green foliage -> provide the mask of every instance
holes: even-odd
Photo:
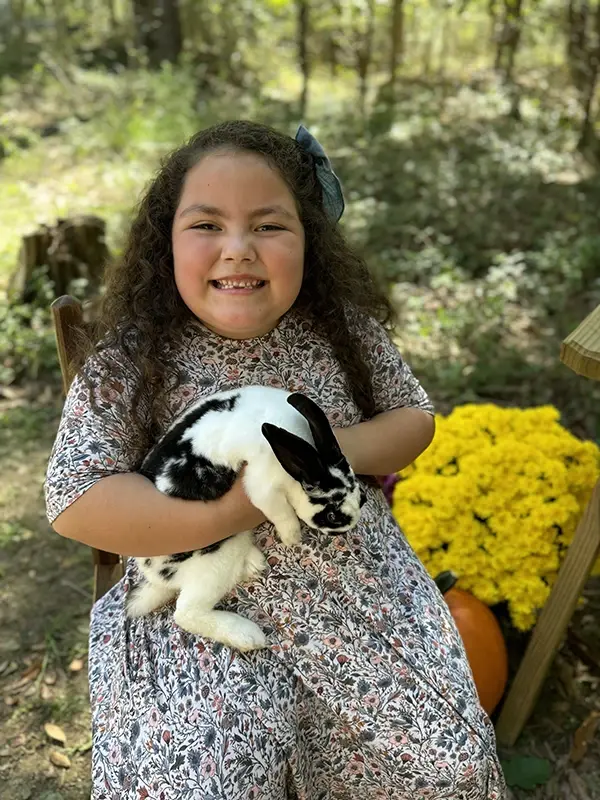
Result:
[[[37,269],[32,285],[36,290],[36,299],[30,304],[12,304],[5,297],[0,299],[0,385],[9,385],[27,379],[37,380],[56,375],[59,369],[56,348],[49,307],[54,298],[51,284],[43,269]]]
[[[595,212],[600,202],[600,179],[582,166],[576,151],[578,127],[577,105],[542,81],[523,89],[521,122],[508,118],[510,99],[502,85],[489,78],[474,86],[437,80],[403,80],[394,93],[383,89],[375,100],[373,115],[358,117],[351,103],[355,86],[342,71],[336,80],[320,73],[313,78],[312,113],[305,121],[324,144],[343,183],[347,202],[343,228],[392,292],[400,310],[399,344],[440,406],[485,399],[525,405],[552,401],[588,435],[596,435],[591,410],[598,401],[599,387],[584,385],[562,367],[558,359],[560,341],[600,299],[599,271],[600,243]],[[56,217],[87,210],[107,219],[109,246],[118,255],[133,204],[163,154],[201,127],[233,116],[260,119],[292,134],[298,121],[294,98],[299,78],[284,67],[260,94],[214,84],[210,91],[198,88],[199,65],[189,57],[179,69],[167,66],[161,71],[128,71],[120,75],[88,71],[82,78],[82,113],[94,120],[83,125],[73,119],[53,142],[42,141],[7,158],[3,194],[11,200],[0,221],[0,268],[16,253],[19,232],[36,220],[52,223]],[[57,372],[55,345],[47,309],[50,298],[41,288],[39,310],[0,306],[0,381],[7,383]],[[39,175],[34,191],[24,191],[31,174]]]
[[[552,770],[549,760],[535,757],[519,756],[502,762],[503,771],[508,785],[512,787],[518,787],[527,790],[534,790],[536,786],[545,784],[549,780]]]

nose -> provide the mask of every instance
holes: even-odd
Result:
[[[222,257],[223,261],[231,263],[250,263],[254,261],[256,257],[255,249],[250,236],[244,233],[233,233],[226,236],[222,248]]]

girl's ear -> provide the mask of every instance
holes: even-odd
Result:
[[[306,489],[313,487],[326,470],[317,451],[308,442],[284,429],[269,423],[263,423],[261,429],[263,434],[269,443],[278,461],[290,476],[304,485]]]
[[[314,401],[301,393],[294,393],[287,397],[287,402],[307,420],[311,430],[317,451],[326,458],[328,463],[334,464],[340,460],[344,460],[344,457],[325,413]]]

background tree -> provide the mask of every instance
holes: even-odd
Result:
[[[600,146],[594,124],[593,108],[600,64],[600,2],[588,2],[588,0],[569,0],[567,11],[567,57],[571,78],[575,87],[583,112],[583,119],[578,147],[593,163],[600,165]]]
[[[297,39],[298,59],[300,70],[302,77],[302,87],[300,101],[300,114],[303,118],[307,110],[310,74],[309,36],[310,14],[309,0],[295,0],[297,13]]]

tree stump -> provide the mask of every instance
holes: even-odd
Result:
[[[35,304],[39,291],[38,280],[40,271],[49,278],[53,286],[54,297],[73,293],[80,298],[91,298],[99,292],[105,266],[111,255],[105,241],[106,224],[101,218],[91,215],[82,215],[66,219],[58,219],[56,226],[41,225],[38,230],[23,237],[18,259],[18,265],[9,282],[8,294],[11,304]]]

